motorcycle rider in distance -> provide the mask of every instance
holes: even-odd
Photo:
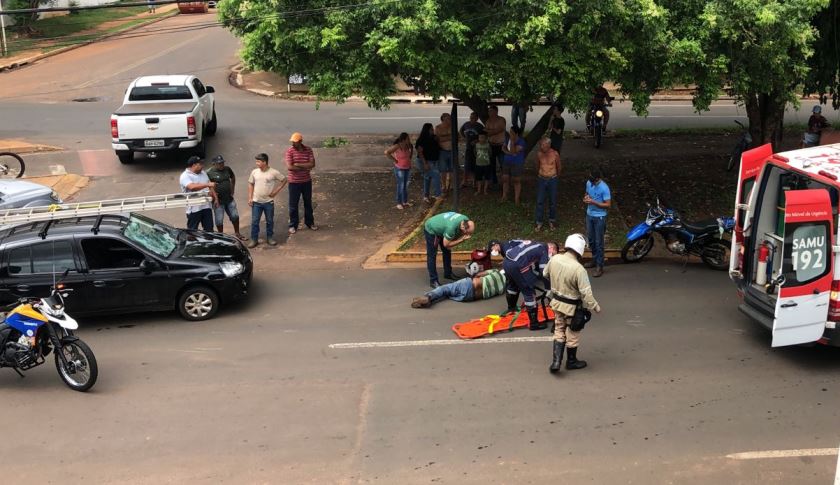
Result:
[[[804,133],[801,147],[813,147],[819,145],[823,129],[831,129],[831,125],[824,116],[821,115],[821,106],[817,105],[812,108],[812,114],[809,118],[807,126],[807,131]]]
[[[574,330],[570,327],[577,305],[600,314],[601,309],[593,294],[588,274],[580,261],[586,246],[586,238],[581,234],[572,234],[566,238],[563,251],[552,257],[543,272],[543,276],[549,280],[552,296],[550,305],[555,313],[555,326],[553,344],[553,358],[550,367],[550,373],[556,373],[560,368],[563,357],[564,349],[568,346],[567,370],[581,369],[587,366],[586,361],[576,359],[581,329]]]
[[[598,86],[592,90],[593,96],[590,102],[590,108],[586,113],[585,120],[587,128],[591,130],[591,118],[594,111],[599,109],[604,113],[603,126],[603,131],[606,133],[610,115],[609,111],[606,107],[611,106],[611,102],[614,98],[610,96],[608,91],[602,86]]]

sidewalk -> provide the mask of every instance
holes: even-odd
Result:
[[[8,57],[0,57],[0,72],[16,69],[43,59],[127,32],[155,23],[178,14],[177,4],[171,4],[158,7],[156,14],[143,13],[105,22],[92,29],[76,32],[71,35],[75,37],[96,36],[65,47],[54,48],[55,43],[49,40],[44,40],[37,43],[38,47],[17,53]]]

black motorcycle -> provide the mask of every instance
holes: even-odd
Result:
[[[627,235],[627,241],[622,250],[621,255],[623,261],[629,263],[639,262],[650,252],[654,244],[654,232],[660,233],[665,240],[667,249],[674,254],[685,256],[694,255],[699,256],[711,269],[726,270],[729,266],[728,253],[730,245],[722,236],[731,232],[735,224],[733,217],[724,217],[693,223],[682,220],[677,211],[662,207],[658,199],[655,206],[650,206],[647,212],[646,220],[633,227]]]

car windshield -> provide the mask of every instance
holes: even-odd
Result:
[[[166,258],[170,256],[178,244],[177,235],[178,231],[154,220],[142,217],[131,213],[128,223],[122,232],[125,237],[157,255]]]
[[[143,87],[136,87],[132,89],[129,98],[130,101],[150,101],[173,100],[192,100],[192,95],[188,87],[184,86],[154,85]]]

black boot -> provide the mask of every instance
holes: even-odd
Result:
[[[587,362],[582,360],[577,360],[577,347],[573,348],[568,348],[568,357],[566,365],[566,370],[573,370],[585,368],[587,366]]]
[[[517,311],[517,304],[519,296],[518,294],[512,295],[506,292],[507,308],[502,314],[503,315]]]
[[[561,341],[553,340],[553,359],[550,368],[550,373],[555,373],[559,371],[561,367],[562,360],[565,347],[565,342]]]
[[[538,309],[535,307],[528,307],[527,311],[529,318],[529,330],[535,331],[536,330],[541,330],[547,328],[547,323],[541,323],[538,316]]]

